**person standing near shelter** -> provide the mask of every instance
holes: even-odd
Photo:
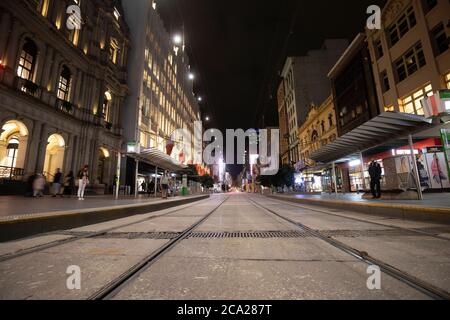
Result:
[[[84,200],[84,195],[86,186],[89,184],[89,174],[88,170],[89,168],[86,164],[79,172],[77,178],[78,176],[78,200]]]
[[[163,199],[167,199],[168,192],[169,186],[169,182],[168,173],[166,170],[161,178],[161,183],[162,197]]]
[[[72,195],[75,183],[75,179],[74,176],[73,171],[70,171],[68,175],[65,178],[63,195],[66,196],[68,196],[70,198]]]
[[[379,163],[373,160],[369,167],[369,173],[371,181],[370,182],[370,186],[373,197],[373,199],[376,199],[381,198],[381,176],[382,172],[381,167]]]

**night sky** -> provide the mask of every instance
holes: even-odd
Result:
[[[196,74],[195,92],[205,98],[201,105],[202,111],[213,119],[208,126],[221,129],[230,128],[250,128],[279,125],[276,104],[276,90],[280,80],[279,75],[287,56],[305,55],[308,50],[321,48],[324,38],[347,38],[350,42],[357,33],[363,31],[368,16],[366,10],[368,6],[374,4],[383,5],[386,0],[317,0],[313,1],[291,0],[276,0],[270,1],[255,0],[159,0],[158,9],[165,23],[167,31],[173,34],[182,31],[184,26],[187,48],[193,70]],[[233,171],[234,176],[240,170],[237,166]]]
[[[221,129],[230,128],[247,128],[265,125],[277,125],[276,98],[276,88],[279,82],[279,73],[287,55],[304,55],[308,50],[320,48],[325,38],[347,38],[351,41],[358,32],[362,31],[367,18],[366,9],[371,4],[384,4],[385,0],[317,0],[313,1],[291,0],[276,0],[270,1],[256,0],[161,0],[156,3],[170,34],[181,32],[184,23],[187,50],[191,58],[191,64],[197,76],[196,83],[196,92],[206,98],[202,106],[204,113],[210,115],[213,120],[210,125]]]

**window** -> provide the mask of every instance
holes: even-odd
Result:
[[[448,89],[450,89],[450,72],[445,75],[445,80],[447,88]]]
[[[117,60],[119,56],[120,50],[120,48],[117,40],[113,38],[110,39],[109,56],[110,60],[115,64],[117,63]]]
[[[63,66],[62,72],[61,72],[59,80],[57,97],[61,100],[69,101],[70,87],[71,77],[71,73],[68,67],[67,66]]]
[[[435,55],[437,56],[443,53],[449,49],[449,43],[450,43],[446,34],[444,26],[442,22],[435,26],[431,32],[431,36],[433,43],[433,47]]]
[[[390,90],[390,86],[389,79],[387,73],[387,71],[383,71],[381,74],[381,84],[383,92],[386,92]]]
[[[437,0],[422,0],[422,3],[425,14],[432,10],[437,4]]]
[[[375,51],[377,59],[379,59],[384,56],[383,47],[381,41],[382,40],[378,40],[374,42]]]
[[[20,56],[19,65],[17,69],[17,75],[21,78],[28,80],[32,80],[32,75],[36,60],[37,52],[37,48],[34,42],[27,38],[26,41],[22,48],[21,54]]]
[[[385,112],[394,112],[395,110],[394,106],[385,106],[384,109]]]
[[[424,97],[433,95],[432,85],[427,85],[427,86],[413,93],[413,94],[406,97],[401,100],[400,109],[401,112],[420,115],[424,115],[423,106],[422,108],[421,101]]]
[[[416,25],[416,20],[414,12],[413,7],[409,7],[406,11],[395,23],[388,28],[388,38],[390,41],[390,45],[392,46],[396,44],[408,31]]]
[[[333,118],[332,114],[329,114],[328,116],[329,126],[330,128],[333,127]]]
[[[121,16],[117,8],[115,6],[114,9],[114,13],[113,13],[116,20],[119,20],[120,16]]]
[[[19,139],[16,137],[14,136],[10,138],[10,139],[7,146],[7,161],[6,166],[14,168],[16,167],[17,157],[17,152],[19,148]]]
[[[415,73],[417,70],[426,65],[426,62],[421,43],[420,42],[410,49],[401,57],[394,63],[397,74],[397,79],[399,83],[409,76]]]

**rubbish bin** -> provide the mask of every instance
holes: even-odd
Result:
[[[181,195],[183,196],[187,196],[189,194],[188,189],[187,187],[182,187],[181,190]]]

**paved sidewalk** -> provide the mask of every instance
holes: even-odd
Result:
[[[287,193],[285,194],[273,194],[280,196],[286,196],[293,197],[297,199],[329,201],[355,202],[362,203],[370,203],[387,205],[396,204],[412,206],[435,208],[450,208],[450,193],[424,193],[424,200],[421,201],[417,200],[377,200],[379,199],[372,200],[362,199],[363,194],[358,194],[354,193],[348,194],[332,194],[324,193],[320,195],[292,194]]]
[[[68,198],[53,198],[50,196],[46,196],[42,198],[30,198],[19,196],[0,196],[0,217],[20,216],[55,212],[102,208],[108,207],[128,205],[139,204],[155,203],[162,200],[161,198],[157,198],[145,196],[140,196],[137,199],[129,196],[122,196],[116,201],[112,195],[110,196],[92,196],[88,197],[83,201],[78,200],[76,197]],[[183,197],[173,197],[168,199],[173,200],[181,199]]]

